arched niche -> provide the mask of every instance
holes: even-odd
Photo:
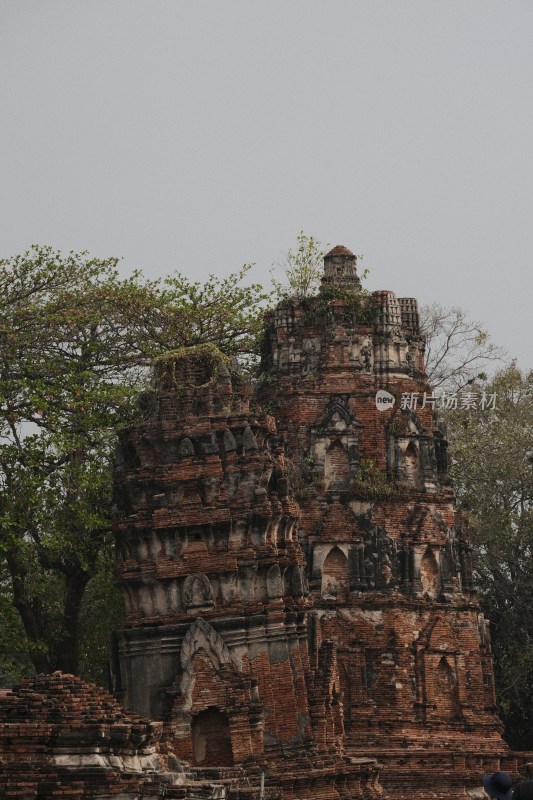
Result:
[[[139,610],[143,616],[148,617],[154,616],[155,612],[153,598],[153,594],[151,590],[151,586],[146,584],[140,584],[137,588],[136,597]]]
[[[117,447],[115,455],[117,466],[121,467],[125,465],[130,469],[134,468],[138,468],[142,465],[134,443],[132,442],[124,441]]]
[[[308,594],[308,587],[306,578],[300,566],[293,565],[286,568],[283,574],[283,593],[284,597],[288,597],[299,598]]]
[[[336,440],[326,452],[325,465],[325,478],[327,491],[342,491],[348,489],[350,477],[350,465],[349,456],[347,451],[339,440]]]
[[[139,611],[136,592],[131,587],[126,585],[122,587],[122,592],[124,600],[125,606],[126,614],[133,614]]]
[[[195,668],[195,657],[199,653],[211,662],[215,673],[219,673],[224,666],[230,666],[236,674],[236,668],[226,644],[218,632],[200,616],[189,628],[183,640],[180,655],[180,662],[182,670],[182,675],[180,683],[181,703],[181,711],[190,712],[193,702],[193,693],[196,681]]]
[[[191,439],[186,437],[181,440],[178,448],[177,453],[178,458],[182,458],[194,456],[195,452],[193,443]]]
[[[131,554],[129,546],[126,542],[122,541],[117,546],[117,561],[119,565],[123,564],[127,561],[131,559]]]
[[[268,599],[277,599],[281,597],[283,592],[281,573],[279,566],[275,564],[268,569],[266,580]]]
[[[137,454],[139,461],[141,467],[152,467],[159,466],[160,462],[159,450],[157,444],[144,434],[140,438],[137,444]]]
[[[212,606],[214,602],[212,587],[210,582],[206,575],[202,574],[188,575],[183,584],[183,600],[186,607],[192,609]]]
[[[325,409],[324,419],[322,424],[324,428],[333,428],[338,430],[342,430],[356,422],[355,417],[349,407],[349,395],[333,395]]]
[[[421,560],[420,572],[421,576],[422,588],[423,593],[434,599],[439,597],[442,589],[442,585],[439,566],[435,554],[431,548],[427,548]]]
[[[193,756],[193,763],[197,766],[233,766],[234,762],[228,717],[216,707],[209,707],[193,717],[191,725]]]
[[[437,713],[446,717],[454,717],[459,716],[460,710],[456,672],[446,656],[442,656],[437,665],[435,677],[435,700]]]
[[[335,598],[346,593],[349,587],[348,566],[348,560],[340,548],[336,546],[331,549],[323,563],[322,572],[322,596],[325,598]]]
[[[180,611],[182,607],[178,580],[173,579],[165,582],[165,588],[167,601],[167,605],[169,613],[176,613]]]
[[[327,491],[345,491],[349,489],[351,480],[355,478],[360,465],[359,453],[360,441],[360,432],[363,426],[349,407],[349,395],[333,395],[325,409],[323,420],[311,429],[311,439],[306,457],[313,479]]]
[[[194,656],[199,650],[203,650],[212,661],[216,668],[220,669],[222,665],[233,663],[228,649],[221,636],[210,624],[200,617],[189,628],[183,640],[181,649],[180,658],[181,667],[184,672],[191,672]]]
[[[404,455],[404,463],[405,477],[406,481],[412,484],[416,484],[419,470],[419,457],[418,450],[415,444],[411,440],[406,449]]]
[[[160,582],[156,582],[151,588],[152,602],[157,615],[164,615],[168,613],[168,601],[164,586]]]

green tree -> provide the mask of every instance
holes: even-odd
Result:
[[[211,341],[232,357],[247,357],[254,349],[262,317],[257,305],[265,299],[258,285],[242,286],[248,267],[224,280],[210,277],[204,286],[176,274],[162,283],[144,281],[138,273],[123,281],[118,274],[116,259],[98,260],[77,252],[64,256],[47,248],[35,247],[26,253],[0,263],[0,605],[9,598],[19,617],[5,614],[0,639],[12,641],[13,658],[0,664],[3,673],[16,673],[28,667],[20,648],[25,647],[36,671],[45,672],[57,669],[77,673],[81,662],[87,674],[96,669],[91,653],[104,651],[101,642],[120,616],[120,600],[112,588],[111,475],[116,426],[132,420],[136,413],[135,397],[146,381],[149,363],[164,351]],[[99,608],[107,609],[106,619],[91,612]]]
[[[323,272],[323,260],[325,253],[320,242],[315,238],[301,231],[297,237],[297,245],[295,249],[289,248],[286,254],[284,262],[270,268],[270,273],[276,301],[286,299],[295,299],[300,300],[317,295],[320,289]],[[280,271],[282,275],[282,280],[278,280],[276,276]]]
[[[471,516],[476,580],[483,609],[491,623],[498,707],[505,724],[508,741],[514,748],[529,749],[533,748],[533,373],[523,374],[513,365],[477,388],[496,398],[496,409],[478,409],[449,413],[449,436],[451,444],[453,478],[460,506]]]
[[[190,347],[206,343],[215,344],[224,354],[246,362],[257,353],[258,341],[263,328],[263,312],[268,296],[260,284],[242,285],[254,265],[246,264],[237,272],[223,279],[211,274],[204,283],[191,281],[179,272],[167,277],[157,291],[156,306],[149,317],[144,319],[144,334],[146,339],[152,343],[151,354],[181,347]]]

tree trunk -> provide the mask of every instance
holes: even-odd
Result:
[[[82,601],[86,586],[90,577],[88,573],[78,568],[72,575],[66,576],[66,592],[63,619],[63,628],[64,634],[58,645],[55,668],[69,674],[77,674],[79,662],[79,620]]]
[[[12,549],[6,555],[6,559],[12,580],[13,592],[13,605],[20,615],[26,633],[31,643],[35,643],[35,647],[30,646],[29,655],[37,673],[48,673],[54,670],[50,660],[49,653],[38,646],[46,640],[37,615],[26,592],[25,587],[26,568],[18,560],[15,553]]]

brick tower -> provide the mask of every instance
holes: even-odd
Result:
[[[193,765],[197,772],[237,787],[240,796],[258,796],[262,770],[265,798],[311,796],[327,798],[379,797],[376,759],[346,757],[335,649],[331,642],[309,642],[306,564],[297,534],[299,508],[290,493],[284,449],[271,416],[250,411],[249,388],[233,376],[217,349],[206,346],[169,354],[154,366],[154,389],[140,398],[144,422],[120,433],[119,463],[116,472],[116,495],[123,516],[117,524],[118,574],[127,607],[126,625],[117,633],[118,657],[115,676],[124,704],[152,718],[167,720],[167,732],[175,754]]]
[[[257,398],[275,416],[287,456],[300,480],[293,490],[300,509],[299,537],[305,556],[309,586],[308,625],[319,639],[335,642],[347,753],[374,754],[384,765],[382,783],[392,796],[461,796],[462,787],[476,784],[480,769],[498,768],[498,756],[506,753],[495,709],[492,664],[487,626],[476,601],[472,583],[471,547],[462,521],[454,508],[454,497],[447,471],[447,441],[434,409],[435,402],[424,372],[424,338],[420,335],[416,300],[380,290],[367,297],[361,293],[354,254],[340,245],[327,253],[321,296],[298,303],[282,302],[267,320],[263,365],[264,379]]]
[[[417,302],[383,290],[368,296],[361,291],[355,255],[340,246],[327,253],[321,294],[299,302],[285,301],[267,316],[261,374],[254,396],[212,347],[170,354],[155,365],[153,390],[142,397],[143,422],[122,432],[116,485],[121,517],[117,524],[118,571],[129,614],[117,637],[116,679],[127,708],[166,721],[176,754],[203,769],[215,770],[242,789],[255,785],[258,767],[266,774],[266,791],[286,797],[372,797],[380,793],[375,758],[385,765],[380,782],[393,798],[467,797],[466,790],[509,757],[495,713],[491,655],[486,625],[473,592],[470,541],[457,513],[447,470],[446,441],[423,370],[424,341],[419,332]]]

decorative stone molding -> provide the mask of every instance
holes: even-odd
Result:
[[[181,647],[180,660],[181,667],[184,672],[191,671],[194,655],[199,649],[203,649],[216,666],[220,668],[224,664],[233,663],[228,649],[222,638],[212,626],[202,618],[198,617],[188,630],[185,636]]]

